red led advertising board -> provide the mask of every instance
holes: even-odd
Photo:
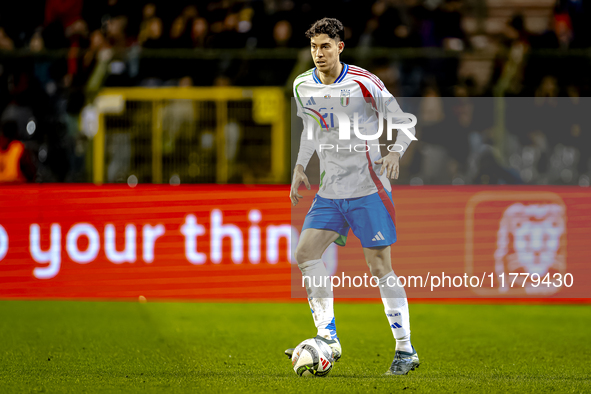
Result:
[[[132,189],[126,185],[24,185],[0,188],[0,299],[137,299],[140,295],[149,299],[192,300],[286,300],[304,295],[301,275],[289,252],[291,244],[295,247],[304,217],[315,192],[303,190],[304,198],[294,210],[290,206],[288,186],[226,186],[210,185],[176,186],[140,185]],[[590,298],[591,261],[589,257],[591,233],[591,189],[576,187],[397,187],[393,189],[399,242],[392,246],[392,258],[396,275],[405,280],[408,296],[416,298]],[[346,247],[330,246],[324,257],[329,272],[334,278],[361,277],[368,272],[359,241],[351,233]],[[366,284],[359,286],[340,284],[335,287],[335,297],[379,297],[379,291]]]

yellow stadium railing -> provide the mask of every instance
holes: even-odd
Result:
[[[141,182],[164,183],[176,175],[182,183],[214,182],[222,184],[230,182],[247,183],[285,183],[287,165],[285,128],[286,124],[285,99],[282,88],[272,87],[179,87],[149,88],[133,87],[129,88],[105,88],[100,91],[95,101],[98,112],[98,130],[93,142],[93,181],[97,184],[108,182],[123,182],[127,176],[135,175]]]

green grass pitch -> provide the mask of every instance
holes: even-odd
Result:
[[[421,367],[407,376],[382,377],[394,355],[394,341],[380,304],[352,304],[336,303],[336,324],[343,346],[343,357],[327,378],[298,378],[282,350],[316,334],[309,309],[305,303],[286,304],[176,303],[1,301],[0,306],[0,392],[183,392],[306,393],[327,392],[387,393],[402,392],[516,392],[591,392],[591,305],[479,305],[411,304],[412,339],[421,359]]]

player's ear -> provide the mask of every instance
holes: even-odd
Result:
[[[345,44],[344,43],[343,41],[339,41],[338,46],[337,44],[338,50],[339,55],[344,49]]]

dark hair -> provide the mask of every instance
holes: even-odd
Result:
[[[338,20],[334,18],[324,18],[317,21],[307,30],[305,34],[307,38],[312,38],[319,35],[323,34],[327,34],[330,38],[336,41],[341,41],[344,37],[344,28],[342,23]]]

